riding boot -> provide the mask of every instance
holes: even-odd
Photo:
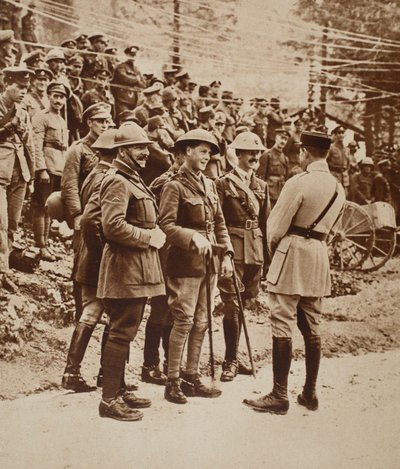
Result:
[[[292,342],[291,338],[273,337],[273,347],[272,351],[273,365],[273,389],[271,393],[257,400],[244,399],[244,403],[257,411],[281,414],[286,414],[289,407],[289,403],[287,394],[288,376],[290,368],[292,355]]]
[[[113,340],[113,338],[109,338],[104,348],[103,363],[103,400],[109,400],[115,398],[124,385],[124,376],[125,364],[128,356],[129,348],[129,342]]]
[[[91,336],[94,328],[83,323],[78,323],[76,326],[72,336],[68,354],[66,366],[62,380],[62,388],[73,390],[76,392],[89,392],[95,390],[96,387],[88,385],[81,376],[80,371],[80,367]]]
[[[298,403],[310,410],[318,410],[318,399],[316,393],[316,383],[318,375],[321,353],[321,340],[320,336],[304,336],[305,348],[306,379],[302,394],[298,395]]]
[[[163,330],[163,326],[161,324],[157,324],[147,320],[145,331],[144,354],[144,360],[143,367],[151,367],[159,364],[160,359],[159,354],[159,348],[161,340]]]
[[[239,321],[232,318],[223,318],[223,325],[225,344],[225,359],[222,365],[223,371],[221,375],[221,381],[226,382],[232,381],[237,375],[238,371],[237,353],[239,333]]]
[[[100,367],[97,378],[97,387],[102,387],[103,375],[102,365],[103,361],[104,350],[109,334],[109,325],[105,325],[103,332],[101,343],[101,352],[100,363]]]

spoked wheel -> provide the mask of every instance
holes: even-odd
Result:
[[[359,205],[349,201],[346,201],[342,215],[337,227],[337,231],[335,235],[331,240],[329,244],[330,250],[330,265],[341,270],[350,270],[360,268],[368,258],[373,248],[375,239],[375,232],[372,220],[366,211]]]
[[[396,246],[396,230],[392,228],[381,228],[375,230],[375,240],[372,249],[367,258],[362,265],[361,268],[364,271],[372,271],[376,270],[385,264],[390,258],[392,256]]]

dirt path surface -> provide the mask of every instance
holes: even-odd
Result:
[[[324,468],[375,469],[400,467],[400,404],[398,391],[400,374],[400,350],[355,357],[350,356],[322,360],[319,389],[320,409],[316,412],[310,412],[294,403],[303,381],[304,364],[301,360],[293,364],[289,385],[291,408],[286,416],[259,414],[241,404],[243,397],[257,396],[254,392],[269,392],[271,384],[271,371],[269,366],[261,370],[256,379],[241,376],[232,383],[219,383],[224,392],[220,398],[212,400],[191,398],[188,404],[181,407],[168,403],[162,396],[162,388],[151,385],[140,384],[140,394],[152,398],[153,404],[141,422],[124,423],[98,417],[97,409],[100,396],[98,392],[79,395],[56,391],[0,403],[1,425],[0,436],[1,446],[0,465],[3,469],[46,468],[146,468],[155,469],[168,467],[197,469],[204,468]]]

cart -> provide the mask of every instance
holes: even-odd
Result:
[[[396,247],[396,236],[397,228],[394,208],[389,204],[384,202],[378,202],[361,206],[353,202],[346,201],[344,210],[336,228],[335,234],[329,239],[330,263],[332,267],[341,270],[352,270],[357,269],[365,271],[373,271],[378,269],[390,259]]]

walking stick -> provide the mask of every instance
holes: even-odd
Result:
[[[206,285],[207,307],[208,329],[209,338],[210,360],[210,365],[211,377],[213,386],[215,381],[215,370],[214,357],[212,323],[212,310],[211,303],[212,305],[211,294],[211,282],[210,259],[210,255],[206,254],[205,258],[206,272]]]
[[[244,313],[244,310],[241,296],[239,288],[238,280],[233,259],[230,255],[233,273],[232,274],[235,292],[237,298],[239,309],[239,317],[242,324],[246,341],[247,348],[250,360],[252,372],[253,377],[256,378],[256,373],[254,363],[248,331]]]

